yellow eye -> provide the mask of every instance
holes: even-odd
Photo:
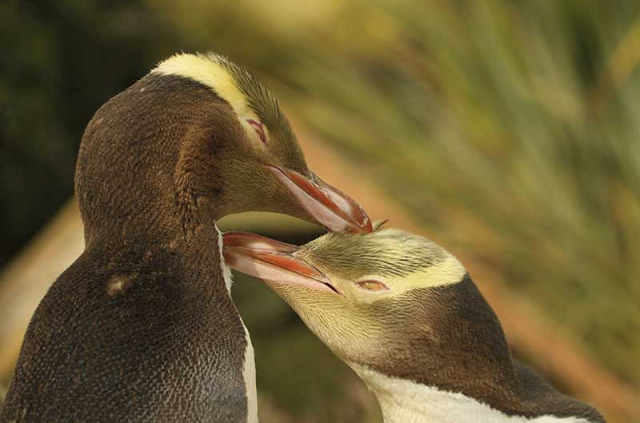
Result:
[[[389,287],[385,284],[381,282],[374,280],[364,280],[366,281],[361,281],[357,282],[357,285],[362,289],[369,291],[382,291],[389,290]]]

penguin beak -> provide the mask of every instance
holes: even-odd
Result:
[[[266,281],[283,284],[304,286],[315,290],[326,291],[340,294],[327,277],[320,271],[292,255],[299,247],[254,234],[238,232],[230,232],[223,235],[223,242],[224,246],[223,253],[226,264],[233,269]]]
[[[314,174],[309,178],[295,171],[271,165],[266,165],[275,175],[278,180],[291,192],[305,211],[315,220],[332,232],[369,233],[373,231],[372,223],[367,214],[357,202],[336,188],[323,181]]]

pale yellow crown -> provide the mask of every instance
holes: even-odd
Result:
[[[247,121],[251,120],[261,122],[255,111],[251,108],[250,101],[241,88],[238,78],[240,72],[247,72],[221,56],[213,53],[203,54],[193,54],[181,53],[173,56],[160,63],[151,73],[178,76],[191,79],[211,88],[215,94],[227,102],[231,106],[248,135],[255,136],[255,132]],[[263,131],[268,132],[266,126]]]

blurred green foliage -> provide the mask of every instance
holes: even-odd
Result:
[[[152,7],[168,11],[173,23],[198,47],[209,44],[262,71],[298,118],[338,146],[359,167],[404,204],[443,244],[495,267],[502,281],[535,300],[556,323],[569,329],[597,358],[633,384],[640,387],[640,285],[634,280],[640,269],[640,161],[639,122],[640,2],[621,0],[610,2],[569,0],[561,2],[459,1],[365,0],[304,2],[286,8],[284,1],[265,4],[255,1],[202,5],[196,17],[187,3],[147,0]],[[223,30],[210,23],[226,22]]]
[[[149,11],[138,1],[38,1],[6,0],[0,3],[0,38],[3,49],[0,59],[0,226],[2,237],[0,244],[0,267],[49,220],[73,192],[73,174],[77,148],[86,123],[102,103],[145,74],[157,58],[175,50],[169,45],[172,38],[170,27],[162,23],[162,17]]]
[[[607,367],[640,388],[640,286],[634,276],[640,273],[640,119],[640,72],[640,3],[634,0],[581,0],[516,2],[505,0],[403,0],[243,1],[189,2],[162,0],[138,0],[133,2],[73,1],[43,2],[8,0],[0,4],[0,32],[5,50],[0,59],[0,223],[3,235],[0,245],[0,264],[25,243],[71,193],[74,158],[83,127],[100,104],[138,78],[163,57],[178,50],[216,50],[261,74],[296,118],[333,143],[370,178],[394,196],[445,246],[492,266],[502,281],[533,300],[559,325],[565,327]],[[261,388],[298,416],[316,415],[333,422],[362,418],[359,410],[338,421],[328,404],[337,383],[322,380],[322,373],[297,361],[278,362],[281,342],[303,355],[320,347],[278,302],[255,321],[281,328],[272,336],[258,328],[254,332]],[[329,374],[348,378],[350,374],[328,354],[314,361]],[[302,368],[320,381],[310,392],[296,389],[311,384]],[[314,398],[317,402],[313,414],[301,409]],[[242,310],[242,290],[237,283],[238,301]],[[262,310],[245,306],[246,313]]]

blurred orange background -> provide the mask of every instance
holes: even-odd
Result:
[[[460,257],[498,313],[517,357],[529,362],[564,391],[595,404],[612,423],[640,422],[640,285],[636,280],[640,270],[640,95],[640,3],[631,0],[550,2],[373,0],[269,1],[189,1],[143,0],[112,2],[98,0],[42,2],[9,0],[0,4],[0,32],[4,51],[0,58],[0,267],[0,386],[7,387],[26,323],[46,288],[82,249],[81,225],[71,199],[76,150],[85,124],[102,103],[137,80],[163,58],[178,51],[217,51],[253,71],[272,89],[291,118],[312,168],[360,201],[375,219],[391,218],[390,224],[424,233]],[[283,302],[258,283],[238,276],[234,294],[256,348],[262,422],[380,422],[378,407],[364,386],[310,334]],[[251,230],[301,243],[319,234],[319,228],[274,215],[231,216],[222,226]]]

